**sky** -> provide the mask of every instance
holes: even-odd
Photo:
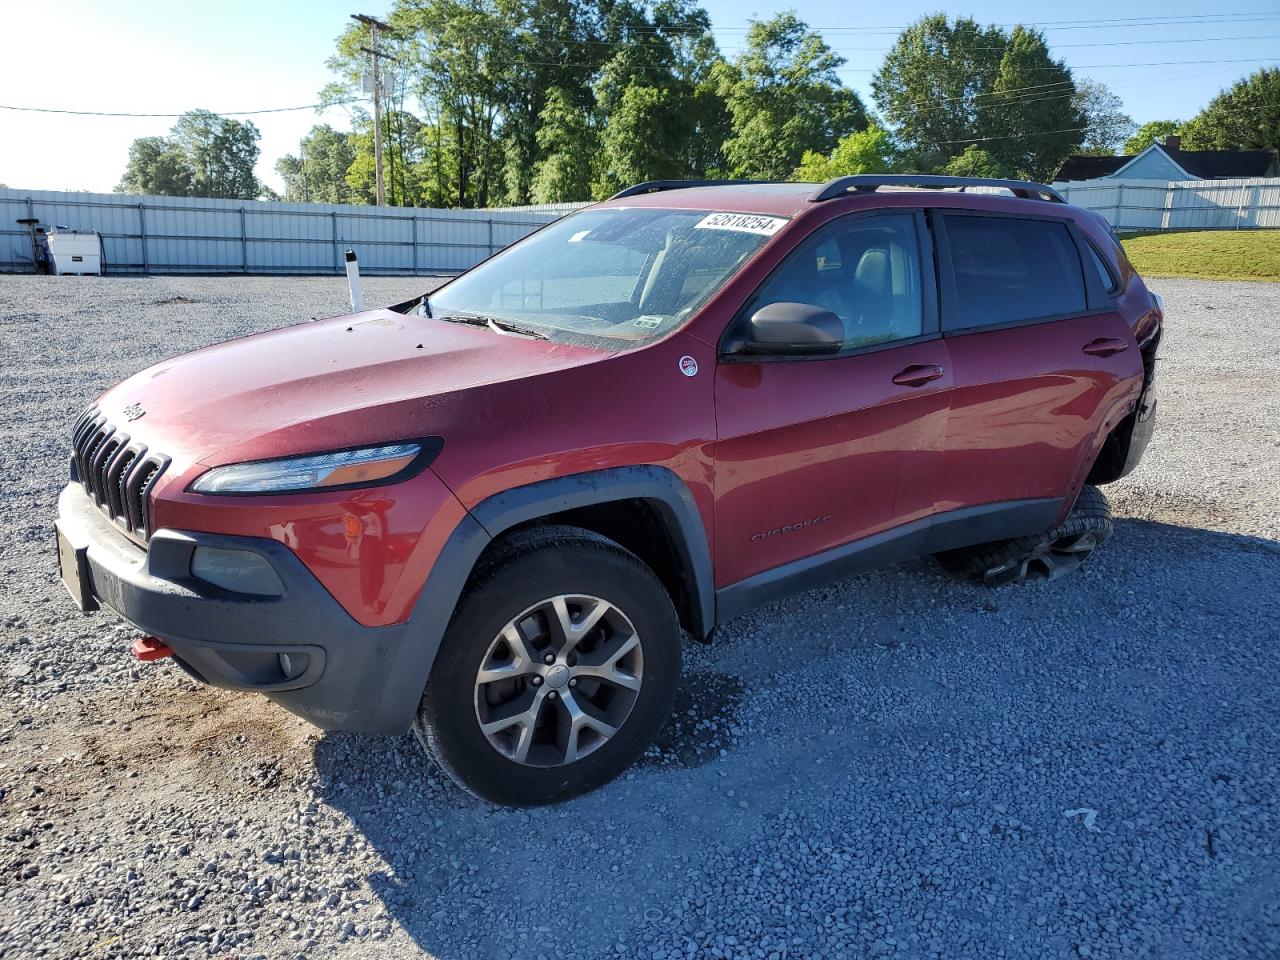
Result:
[[[171,114],[199,107],[222,113],[313,104],[330,76],[324,65],[351,13],[385,14],[389,0],[202,0],[65,0],[49,5],[10,1],[4,4],[5,33],[12,39],[0,52],[0,105],[70,110]],[[1008,26],[1029,20],[1045,31],[1055,55],[1064,58],[1077,74],[1102,81],[1121,97],[1134,121],[1190,118],[1219,91],[1253,70],[1280,62],[1280,5],[1274,0],[1229,0],[1224,8],[1179,0],[1118,4],[1097,0],[1037,7],[1009,0],[972,1],[964,7],[944,7],[947,13]],[[29,189],[110,191],[124,172],[130,143],[137,137],[166,134],[174,118],[96,117],[0,110],[0,184]],[[866,5],[853,17],[851,0],[795,0],[778,3],[736,0],[703,0],[724,54],[741,51],[749,19],[792,8],[848,61],[840,76],[871,105],[869,80],[900,28],[940,7],[937,2]],[[284,187],[273,167],[316,122],[349,129],[349,117],[342,107],[319,113],[311,109],[250,117],[262,132],[258,177],[278,191]],[[1134,23],[1152,18],[1199,18],[1189,22]]]

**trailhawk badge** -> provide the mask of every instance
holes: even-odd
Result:
[[[134,403],[125,407],[122,412],[128,422],[136,421],[145,415],[145,411],[140,403]]]
[[[685,355],[680,358],[679,363],[679,370],[687,377],[694,377],[698,372],[698,365],[696,360],[691,356]]]

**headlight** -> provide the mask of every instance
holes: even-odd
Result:
[[[210,494],[261,494],[365,486],[402,479],[424,467],[440,449],[441,441],[436,440],[345,450],[329,453],[229,465],[215,468],[200,476],[189,488],[195,492]]]

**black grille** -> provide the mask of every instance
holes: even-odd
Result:
[[[72,431],[72,479],[81,483],[89,497],[121,528],[140,539],[146,539],[150,534],[149,494],[169,462],[168,458],[150,451],[140,442],[132,441],[129,435],[109,422],[95,407],[90,407],[77,420]]]

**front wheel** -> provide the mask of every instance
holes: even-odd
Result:
[[[519,533],[497,548],[476,575],[447,630],[415,721],[415,732],[435,762],[466,790],[484,799],[508,805],[536,805],[567,799],[610,781],[634,761],[657,735],[671,710],[680,674],[680,630],[671,599],[650,568],[618,544],[583,529],[547,526]]]

